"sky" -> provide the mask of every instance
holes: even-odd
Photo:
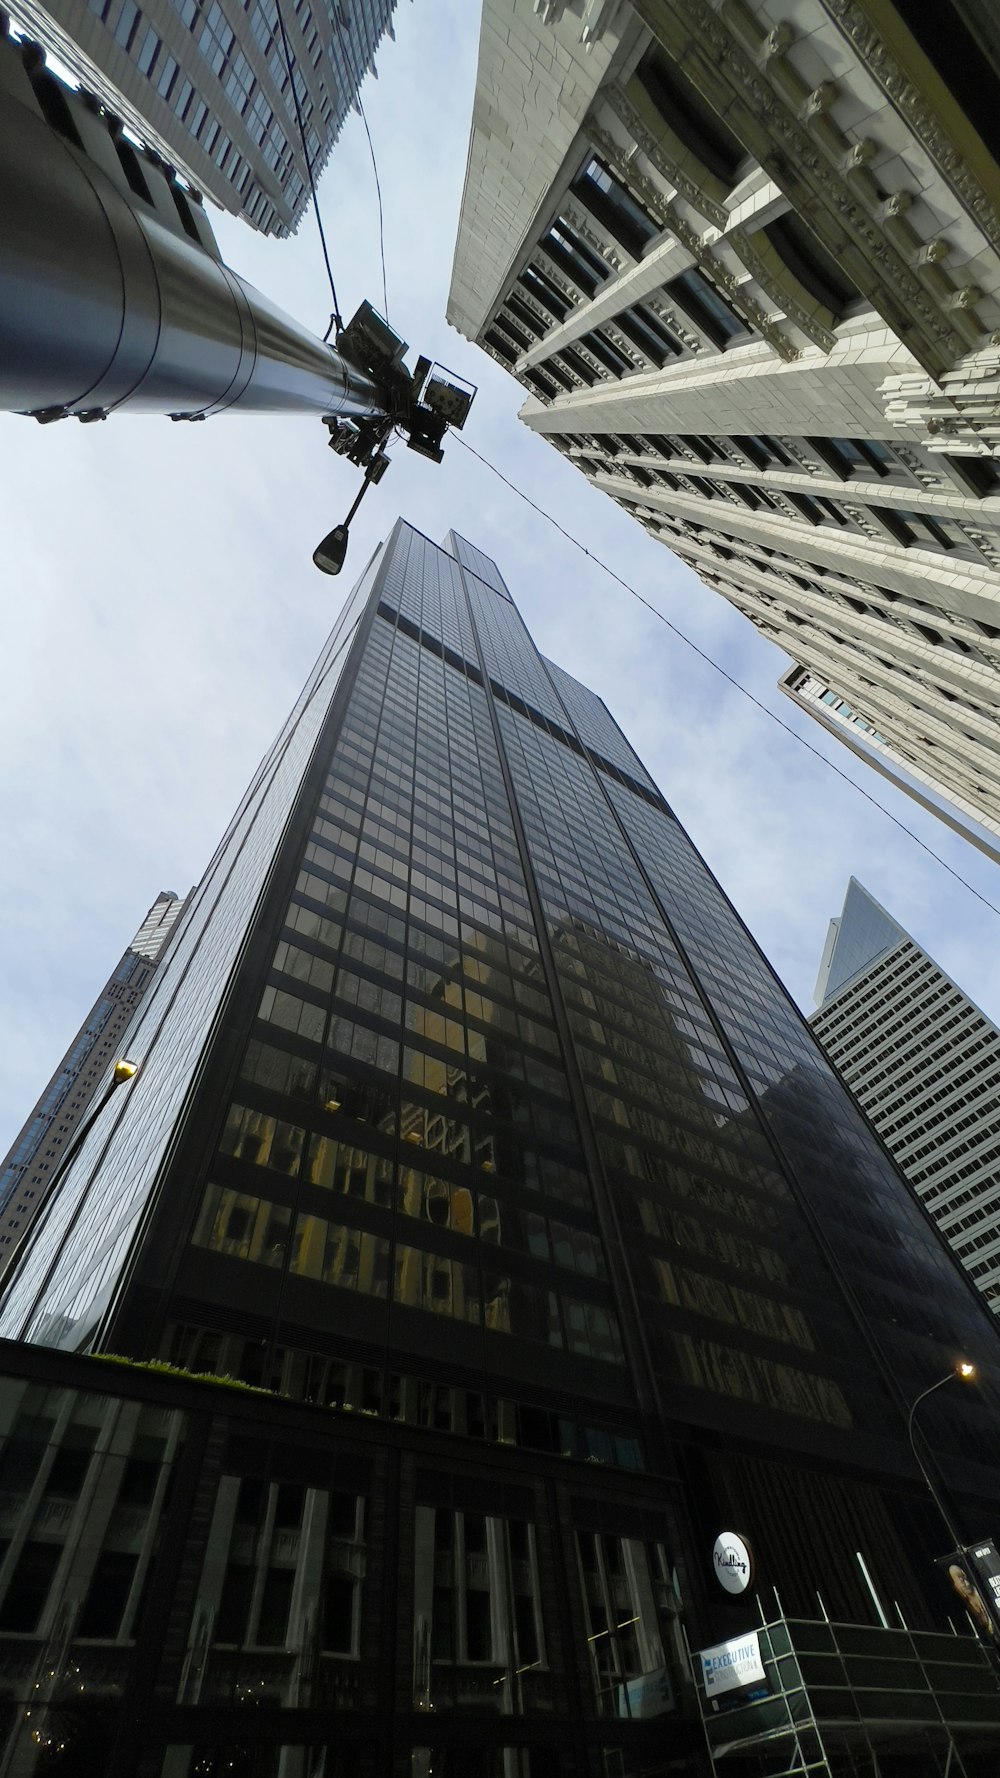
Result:
[[[360,473],[329,452],[318,420],[228,416],[194,427],[124,413],[101,425],[52,424],[0,414],[0,487],[4,548],[3,694],[0,716],[0,1152],[2,1156],[159,889],[185,890],[199,877],[253,771],[297,693],[353,580],[400,513],[437,542],[452,526],[496,559],[541,650],[602,695],[799,1005],[809,1012],[823,940],[853,872],[979,1004],[1000,1021],[1000,919],[895,825],[745,699],[451,439],[440,467],[397,446],[391,468],[354,521],[348,565],[338,581],[315,571],[310,552],[353,500]],[[395,42],[385,41],[363,93],[384,199],[389,320],[412,345],[480,387],[464,437],[752,691],[999,907],[998,869],[872,773],[775,690],[788,659],[517,419],[521,388],[444,320],[474,91],[479,9],[469,0],[398,0]],[[344,317],[366,296],[381,308],[379,234],[372,165],[362,121],[352,113],[319,185],[320,201]],[[283,307],[322,335],[331,303],[311,211],[292,240],[274,241],[211,211],[224,258]]]

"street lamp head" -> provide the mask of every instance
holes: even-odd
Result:
[[[977,1377],[977,1366],[972,1362],[963,1358],[956,1363],[955,1372],[959,1379],[965,1381],[975,1381]]]
[[[336,527],[325,537],[313,553],[314,564],[325,573],[333,575],[339,574],[345,562],[349,538],[348,526],[344,524]]]
[[[118,1085],[130,1080],[137,1072],[138,1064],[130,1060],[122,1058],[115,1063],[113,1075],[114,1084]]]

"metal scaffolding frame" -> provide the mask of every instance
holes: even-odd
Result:
[[[758,1599],[762,1622],[757,1632],[766,1685],[742,1700],[738,1690],[720,1707],[707,1698],[697,1651],[689,1651],[711,1769],[725,1778],[738,1761],[742,1770],[755,1769],[763,1778],[884,1778],[884,1762],[903,1753],[912,1757],[914,1778],[972,1778],[965,1758],[989,1750],[1000,1753],[1000,1696],[990,1655],[976,1637],[912,1631],[901,1620],[898,1628],[833,1623],[826,1614],[816,1619],[786,1618],[776,1594],[777,1616],[768,1619]]]

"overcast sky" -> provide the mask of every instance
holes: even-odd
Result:
[[[603,695],[796,999],[807,1011],[829,916],[838,912],[852,871],[994,1018],[1000,1016],[999,921],[877,811],[741,697],[452,441],[439,468],[398,447],[392,467],[355,522],[348,568],[338,582],[315,572],[310,551],[354,497],[359,473],[330,453],[318,421],[223,418],[195,427],[124,415],[93,427],[0,416],[5,605],[0,802],[0,1156],[5,1150],[156,893],[196,881],[254,769],[308,672],[347,588],[399,513],[437,541],[452,525],[497,560],[540,648]],[[363,92],[384,196],[390,320],[412,344],[480,385],[466,437],[803,734],[886,804],[993,902],[1000,901],[998,871],[856,761],[774,690],[786,658],[516,419],[521,389],[444,323],[474,84],[479,10],[470,0],[399,0],[395,30]],[[366,295],[381,306],[378,232],[371,161],[361,121],[352,114],[319,187],[344,316]],[[312,214],[291,242],[268,241],[228,217],[215,219],[224,257],[271,297],[322,334],[330,308]]]

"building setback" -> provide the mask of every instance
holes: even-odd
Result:
[[[45,1197],[93,1101],[97,1086],[121,1051],[121,1040],[154,977],[159,960],[185,902],[170,891],[160,892],[0,1165],[0,1266],[1,1270]]]
[[[17,17],[46,49],[53,50],[71,73],[204,195],[266,233],[284,237],[294,231],[309,199],[309,185],[275,0],[140,0],[18,0]],[[289,0],[281,6],[313,175],[318,178],[386,32],[392,37],[393,0]]]
[[[768,0],[730,7],[703,0],[586,5],[485,0],[476,100],[448,316],[519,381],[530,396],[520,415],[797,663],[781,685],[809,715],[820,713],[815,684],[851,714],[832,728],[868,761],[888,762],[901,789],[928,783],[960,812],[963,830],[1000,836],[1000,486],[998,398],[1000,302],[1000,97],[995,44],[970,0],[951,0],[928,21],[909,0],[879,5],[877,26],[854,0],[807,0],[778,17]]]
[[[687,1651],[754,1634],[764,1612],[780,1654],[786,1614],[831,1655],[827,1616],[853,1626],[853,1658],[925,1663],[905,1704],[907,1778],[928,1778],[958,1748],[970,1774],[995,1770],[1000,1706],[985,1656],[933,1561],[953,1546],[912,1459],[906,1409],[964,1350],[1000,1369],[1000,1332],[875,1138],[604,704],[536,650],[494,562],[454,533],[438,548],[401,520],[370,562],[196,890],[129,1039],[139,1072],[103,1108],[22,1257],[0,1309],[7,1367],[7,1553],[0,1574],[0,1684],[20,1725],[16,1771],[35,1774],[22,1706],[84,1684],[102,1775],[178,1778],[236,1770],[270,1778],[590,1778],[708,1771]],[[1000,1517],[1000,1413],[990,1377],[971,1394],[952,1384],[924,1412],[960,1536],[985,1537]],[[109,1368],[101,1353],[249,1383],[259,1394]],[[715,1540],[734,1531],[752,1547],[754,1577],[732,1594],[736,1544],[717,1570]],[[886,1757],[900,1736],[858,1692],[857,1710]],[[925,1674],[957,1662],[961,1705]]]
[[[809,1019],[814,1031],[902,1171],[995,1312],[1000,1312],[1000,1030],[852,877],[841,916],[831,922],[816,991],[818,1011]]]

